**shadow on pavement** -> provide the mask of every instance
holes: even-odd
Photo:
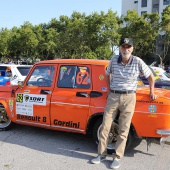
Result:
[[[91,160],[93,157],[97,155],[97,146],[90,135],[86,135],[73,133],[63,132],[52,130],[44,129],[33,127],[18,125],[17,124],[14,128],[8,131],[0,131],[0,146],[4,144],[2,143],[7,143],[14,144],[22,146],[39,151],[54,154],[62,155],[70,157],[75,157],[75,158]],[[150,155],[152,156],[152,154],[136,149],[132,147],[128,149],[129,150],[125,152],[125,157],[134,157],[134,154],[138,153]],[[111,158],[111,155],[108,156]],[[90,163],[90,161],[87,162]]]

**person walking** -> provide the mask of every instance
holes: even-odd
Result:
[[[112,124],[119,111],[119,118],[118,122],[119,124],[119,128],[117,140],[115,147],[115,153],[113,153],[113,161],[110,166],[110,168],[115,169],[119,168],[121,158],[123,157],[126,145],[127,138],[129,131],[130,126],[132,117],[134,112],[136,101],[136,97],[137,79],[140,73],[142,74],[148,79],[150,88],[150,100],[154,100],[158,97],[154,93],[154,78],[152,73],[148,67],[143,60],[136,56],[132,56],[133,48],[133,40],[130,38],[122,38],[119,45],[120,55],[115,55],[117,56],[112,57],[106,70],[106,80],[108,88],[108,94],[107,101],[103,118],[102,127],[101,126],[100,137],[98,147],[98,156],[92,159],[90,163],[96,164],[100,163],[102,160],[106,159],[107,153],[107,141],[110,130]]]

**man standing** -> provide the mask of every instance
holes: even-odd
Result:
[[[107,150],[107,143],[108,135],[110,131],[111,125],[117,115],[118,112],[120,112],[119,121],[118,119],[119,126],[119,130],[117,140],[115,147],[115,154],[113,154],[113,161],[109,167],[114,169],[119,168],[120,164],[119,160],[123,157],[130,126],[132,117],[134,112],[136,101],[136,97],[137,79],[140,73],[141,73],[148,79],[150,87],[150,100],[154,100],[158,97],[154,93],[154,80],[153,75],[147,65],[138,57],[132,55],[133,49],[133,42],[131,38],[123,38],[120,42],[120,55],[115,56],[111,59],[106,71],[106,78],[108,89],[108,94],[107,103],[105,108],[105,112],[103,117],[103,121],[101,130],[98,148],[98,156],[90,161],[95,164],[99,163],[106,158]]]

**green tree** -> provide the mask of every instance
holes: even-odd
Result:
[[[35,53],[35,51],[37,47],[39,42],[38,41],[36,34],[34,32],[32,24],[28,23],[30,22],[25,22],[21,27],[19,30],[20,36],[18,41],[19,45],[18,48],[21,53],[21,55],[28,58],[29,57],[33,56]]]
[[[8,42],[10,34],[10,31],[6,28],[2,28],[0,31],[0,52],[1,58],[3,56],[4,57],[8,56],[10,53],[9,49],[8,48]]]
[[[105,53],[107,56],[106,58],[106,56],[102,59],[109,59],[113,54],[114,56],[115,52],[117,49],[119,45],[120,33],[119,35],[120,21],[119,16],[118,18],[116,11],[115,13],[111,10],[109,10],[107,14],[104,17],[104,23],[102,29],[102,34],[104,38],[105,36],[105,40],[106,44],[108,44],[106,48],[103,48],[106,50]],[[108,47],[111,48],[111,54],[109,51]]]
[[[120,30],[120,34],[124,37],[129,37],[133,38],[135,45],[134,51],[133,53],[138,56],[142,58],[142,57],[152,53],[154,46],[154,41],[156,38],[158,34],[159,26],[159,17],[158,13],[154,13],[150,14],[146,13],[142,16],[139,16],[135,10],[130,10],[127,12],[127,16],[122,16],[122,26]]]
[[[170,5],[166,7],[162,13],[162,16],[160,26],[160,30],[158,38],[156,42],[156,46],[159,48],[156,48],[154,52],[158,56],[160,60],[160,63],[161,65],[164,60],[166,62],[169,58],[170,54],[168,55],[170,44]]]
[[[11,56],[15,56],[19,57],[21,53],[21,51],[19,49],[19,44],[20,46],[19,41],[21,36],[19,32],[19,29],[17,27],[13,27],[10,32],[10,34],[8,42],[8,46],[10,53]]]
[[[36,59],[37,58],[43,60],[44,60],[43,49],[43,44],[45,40],[44,33],[45,28],[46,30],[46,24],[41,24],[34,26],[33,29],[34,34],[35,32],[36,38],[38,41],[38,45],[36,46],[34,56],[32,56],[32,60],[35,61]]]

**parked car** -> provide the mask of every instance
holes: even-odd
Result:
[[[168,80],[161,80],[160,78],[155,72],[152,68],[152,67],[149,66],[149,67],[153,74],[155,79],[155,87],[158,88],[164,88],[170,90],[170,81]],[[144,84],[148,86],[149,84],[148,80],[143,76],[141,76],[143,75],[139,76],[139,78]]]
[[[0,64],[0,70],[1,76],[2,76],[4,81],[3,85],[5,84],[5,80],[10,80],[11,84],[14,85],[18,85],[18,81],[23,81],[27,75],[30,70],[30,68],[33,66],[29,65],[23,65],[7,64]]]
[[[23,83],[20,82],[18,87],[16,86],[2,86],[0,96],[0,129],[5,130],[9,129],[13,123],[27,125],[56,130],[70,132],[85,134],[92,134],[95,141],[99,141],[99,134],[101,127],[104,110],[106,103],[106,98],[108,91],[106,81],[105,70],[108,65],[109,61],[84,59],[59,59],[57,60],[41,61],[33,66]],[[130,129],[126,146],[127,148],[135,141],[136,137],[151,139],[157,139],[160,143],[163,141],[168,142],[167,136],[170,136],[170,91],[165,89],[155,89],[155,94],[159,96],[156,100],[151,101],[149,95],[150,91],[148,87],[141,85],[136,92],[137,97],[135,110]],[[115,142],[117,139],[117,133],[119,128],[118,119],[118,115],[112,125],[108,141],[108,150],[113,150]],[[38,79],[34,77],[38,73],[39,77]]]
[[[169,74],[163,69],[159,67],[151,66],[153,67],[151,67],[154,71],[159,77],[161,80],[165,80],[170,81],[170,74]]]
[[[3,85],[10,85],[10,78],[2,76],[0,76],[0,83],[1,87]],[[0,72],[0,74],[1,74],[1,73]]]

